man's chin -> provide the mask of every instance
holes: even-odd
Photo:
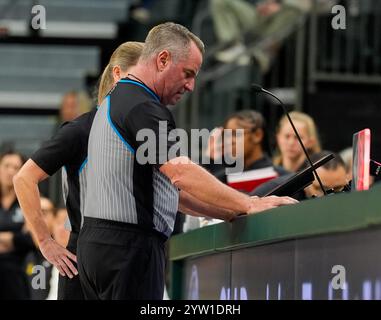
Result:
[[[182,96],[178,96],[180,97],[176,97],[171,100],[168,104],[169,105],[175,105],[181,100]]]

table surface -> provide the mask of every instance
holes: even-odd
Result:
[[[281,207],[253,215],[240,217],[233,222],[216,224],[173,236],[170,241],[170,260],[175,261],[189,257],[202,255],[277,242],[286,240],[340,232],[345,232],[367,228],[376,225],[381,225],[381,185],[380,183],[368,191],[337,194],[302,202],[296,205]]]

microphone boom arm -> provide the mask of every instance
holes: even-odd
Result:
[[[279,98],[269,91],[255,84],[252,85],[253,89],[258,92],[262,92],[267,94],[276,99],[282,107],[284,112],[286,115],[299,142],[306,156],[308,162],[312,168],[312,170],[325,196],[326,194],[327,196],[327,191],[325,190],[320,178],[316,171],[316,169],[312,162],[304,145],[298,133],[290,116],[285,106],[281,100]]]

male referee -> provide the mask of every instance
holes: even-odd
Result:
[[[162,299],[163,295],[165,266],[164,243],[171,234],[178,209],[186,213],[201,214],[230,221],[240,213],[252,213],[282,205],[296,203],[292,198],[251,198],[222,184],[205,170],[184,157],[168,158],[170,148],[176,143],[168,139],[168,133],[176,127],[174,120],[166,105],[175,105],[185,92],[193,90],[196,76],[201,66],[204,47],[202,41],[183,26],[172,23],[164,23],[153,28],[147,36],[142,54],[136,66],[132,67],[127,78],[120,81],[98,110],[90,132],[88,154],[88,185],[84,215],[84,224],[78,239],[78,264],[82,286],[86,299]],[[136,151],[144,142],[136,138],[140,129],[151,129],[156,135],[156,163],[140,164]],[[164,151],[158,142],[166,139],[167,147]],[[159,122],[167,123],[167,132],[162,131]],[[161,159],[167,159],[164,163],[160,163]]]

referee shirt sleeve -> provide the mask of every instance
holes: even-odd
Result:
[[[172,146],[177,143],[176,136],[176,124],[170,111],[164,106],[158,103],[152,102],[146,102],[135,106],[128,114],[126,121],[126,126],[128,130],[129,137],[132,141],[136,150],[144,144],[150,147],[149,152],[154,152],[155,160],[155,164],[160,166],[170,159],[177,157],[179,153],[174,151],[180,148],[174,148],[170,150]],[[154,145],[149,142],[155,141]],[[141,138],[145,136],[145,140]]]
[[[56,134],[49,140],[43,143],[43,146],[32,155],[31,158],[36,164],[50,176],[59,170],[63,165],[69,164],[74,155],[79,152],[80,146],[79,131],[80,129],[75,123],[67,122],[62,124]]]

